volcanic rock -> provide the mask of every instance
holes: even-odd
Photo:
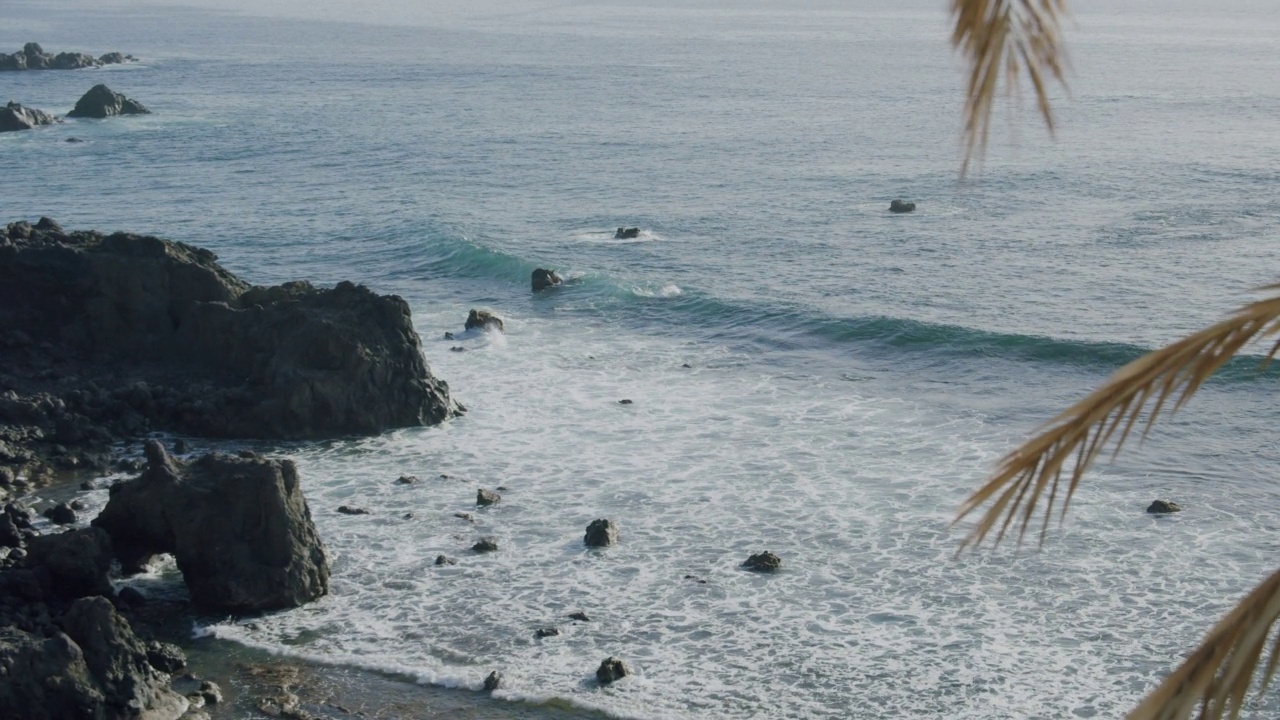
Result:
[[[491,312],[486,310],[472,309],[469,313],[468,317],[465,323],[465,329],[470,330],[476,328],[487,330],[492,328],[501,332],[505,331],[504,323],[502,319]]]
[[[562,280],[558,274],[553,270],[538,268],[532,272],[531,281],[532,291],[536,292],[562,284]]]
[[[66,115],[70,118],[93,118],[100,119],[120,115],[147,114],[151,113],[142,104],[110,89],[105,84],[98,84],[85,93],[76,104],[74,109]]]
[[[14,102],[9,102],[6,106],[0,109],[0,132],[5,132],[31,129],[40,126],[53,124],[59,122],[57,117],[43,111],[26,107]]]
[[[109,532],[117,556],[124,567],[135,567],[152,554],[173,553],[195,605],[209,610],[244,613],[294,607],[327,594],[329,573],[324,547],[318,539],[293,461],[237,458],[224,455],[206,455],[186,466],[167,455],[159,441],[147,441],[148,468],[138,479],[114,485],[108,504],[92,524]]]
[[[590,547],[604,547],[613,545],[617,543],[619,533],[617,525],[611,520],[605,519],[595,519],[587,526],[583,542]]]

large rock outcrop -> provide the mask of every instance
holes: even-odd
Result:
[[[429,374],[406,302],[396,296],[382,296],[346,281],[329,290],[298,282],[270,288],[252,287],[219,266],[213,253],[181,243],[124,233],[65,232],[47,217],[35,226],[13,222],[0,240],[0,389],[0,426],[34,425],[41,437],[56,438],[62,446],[100,437],[103,423],[118,436],[162,428],[202,436],[296,439],[377,433],[391,428],[440,423],[455,410],[446,384]],[[21,446],[20,438],[8,440],[12,451]],[[58,380],[40,385],[39,378]]]
[[[149,114],[149,110],[140,103],[110,89],[104,84],[98,84],[93,87],[78,100],[73,110],[66,114],[68,118],[91,118],[100,119],[120,115]]]
[[[10,102],[0,109],[0,132],[6,132],[32,129],[39,126],[53,124],[59,122],[57,117],[43,111],[26,107],[14,102]]]
[[[147,468],[139,478],[113,486],[107,506],[92,524],[110,534],[113,548],[125,569],[134,568],[153,554],[173,553],[195,604],[207,610],[242,613],[294,607],[326,594],[329,574],[324,548],[316,533],[293,462],[209,454],[186,466],[168,456],[160,443],[153,440],[146,443]]]
[[[168,676],[150,665],[145,645],[136,637],[127,621],[116,613],[110,601],[100,596],[76,599],[54,625],[31,632],[15,626],[0,626],[0,666],[5,672],[0,687],[0,717],[22,720],[62,720],[70,717],[94,720],[173,720],[189,709],[187,700],[168,688]]]
[[[0,71],[13,71],[47,69],[77,69],[98,67],[103,65],[122,63],[135,60],[132,56],[116,52],[107,53],[97,58],[89,54],[76,52],[46,53],[40,45],[29,41],[22,50],[11,54],[0,53]]]

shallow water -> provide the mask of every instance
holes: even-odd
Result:
[[[0,136],[3,218],[54,216],[66,226],[150,232],[214,249],[228,267],[254,282],[355,279],[410,300],[428,361],[470,412],[442,427],[271,449],[299,461],[308,498],[334,563],[333,595],[305,608],[260,619],[211,623],[210,631],[248,646],[473,689],[495,668],[508,677],[505,701],[559,701],[624,717],[1112,717],[1134,704],[1235,600],[1273,569],[1280,504],[1273,484],[1274,379],[1241,359],[1141,446],[1093,472],[1043,550],[953,556],[962,531],[947,528],[957,505],[1020,438],[1136,355],[1219,318],[1274,278],[1280,225],[1276,16],[1265,3],[1214,7],[1077,2],[1071,97],[1059,98],[1059,138],[1049,143],[1030,109],[1013,115],[976,178],[957,180],[960,74],[937,3],[651,6],[616,3],[543,7],[507,0],[476,4],[296,4],[271,0],[214,10],[135,3],[0,6],[0,46],[131,52],[144,62],[95,72],[0,74],[10,98],[58,112],[99,81],[149,105],[156,114]],[[490,307],[507,319],[506,335],[457,333],[470,307]],[[583,548],[582,529],[597,516],[619,523],[622,543],[603,551]],[[590,680],[606,655],[624,657],[636,675],[606,689]],[[529,272],[552,266],[572,282],[540,297],[528,294]],[[764,548],[785,559],[777,576],[746,574],[737,564]],[[1141,512],[1155,496],[1179,500],[1188,512],[1162,519]],[[480,535],[496,536],[502,550],[479,557],[467,549]],[[476,510],[475,489],[501,487],[502,503]],[[911,216],[884,211],[895,196],[920,203]],[[613,240],[616,226],[645,228],[637,240]],[[338,516],[339,504],[362,504],[371,516]]]

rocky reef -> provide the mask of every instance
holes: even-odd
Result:
[[[135,57],[117,52],[111,52],[98,57],[79,52],[46,53],[38,43],[28,41],[21,50],[12,54],[0,53],[0,71],[11,71],[57,69],[76,69],[93,68],[111,64],[117,64],[134,61]]]

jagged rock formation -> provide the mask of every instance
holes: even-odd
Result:
[[[10,54],[0,53],[0,71],[13,71],[47,69],[77,69],[98,67],[103,65],[123,63],[136,60],[133,56],[115,52],[107,53],[97,58],[85,53],[64,52],[58,54],[46,53],[40,45],[33,42],[25,43],[23,50]]]
[[[53,124],[59,122],[57,117],[43,111],[26,107],[14,102],[9,102],[6,106],[0,109],[0,132],[6,132],[32,129],[39,126]]]
[[[112,546],[125,570],[139,568],[152,554],[173,553],[190,592],[194,605],[210,610],[243,613],[294,607],[327,594],[329,573],[324,548],[317,535],[292,461],[208,454],[186,466],[167,455],[161,443],[152,440],[146,443],[147,469],[139,478],[113,486],[108,504],[92,524],[110,534]]]
[[[150,114],[149,110],[140,103],[112,90],[103,84],[98,84],[85,93],[77,102],[73,110],[66,115],[70,118],[94,118],[99,119],[119,115]]]

